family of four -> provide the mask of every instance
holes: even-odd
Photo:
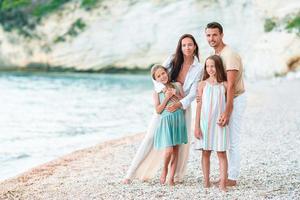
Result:
[[[191,111],[191,103],[196,99],[197,103],[194,130],[194,134],[196,142],[201,143],[202,155],[202,167],[204,179],[204,187],[210,187],[211,184],[209,179],[211,151],[216,151],[219,159],[220,176],[219,187],[221,190],[226,191],[226,187],[236,185],[240,169],[240,153],[239,148],[241,127],[243,115],[246,105],[246,99],[243,80],[243,67],[240,56],[236,53],[227,45],[223,41],[223,27],[217,22],[208,23],[205,29],[206,38],[210,46],[214,48],[214,54],[205,60],[204,69],[200,65],[199,60],[198,46],[196,41],[192,35],[188,34],[184,34],[179,40],[175,53],[170,57],[161,65],[154,65],[151,70],[155,90],[153,95],[155,108],[155,112],[153,116],[144,139],[141,144],[131,164],[123,182],[127,184],[133,179],[138,178],[142,180],[152,179],[161,164],[161,158],[163,158],[163,166],[160,178],[160,183],[165,184],[167,175],[168,176],[170,186],[183,181],[189,154],[190,142],[192,138],[191,133],[192,122]],[[228,161],[226,152],[228,152]]]

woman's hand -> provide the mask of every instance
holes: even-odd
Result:
[[[172,103],[172,104],[167,106],[166,109],[168,112],[174,112],[181,107],[181,103],[178,101],[174,103]]]
[[[179,98],[175,95],[173,95],[170,99],[171,102],[175,103],[179,101]]]
[[[195,127],[194,133],[195,137],[200,140],[200,138],[201,140],[203,136],[202,133],[201,129],[198,127],[196,129]]]

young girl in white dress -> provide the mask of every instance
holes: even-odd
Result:
[[[197,102],[195,128],[195,137],[203,140],[202,163],[202,167],[204,178],[204,187],[210,187],[211,184],[209,179],[210,165],[210,159],[211,151],[216,151],[219,159],[220,177],[220,182],[219,187],[222,191],[226,191],[227,172],[228,164],[226,152],[229,148],[229,134],[227,126],[222,127],[219,121],[220,115],[224,112],[226,104],[226,86],[227,88],[226,79],[227,81],[225,70],[223,66],[221,58],[216,55],[214,55],[207,58],[205,62],[203,79],[198,86],[198,94],[201,101]]]

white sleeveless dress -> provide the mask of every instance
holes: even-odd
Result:
[[[201,116],[200,121],[200,125],[203,136],[203,150],[224,151],[229,150],[229,131],[228,126],[222,127],[217,124],[218,120],[220,116],[225,110],[226,102],[226,98],[225,96],[226,90],[223,83],[212,84],[207,81],[206,82],[205,86],[203,90],[202,99]]]

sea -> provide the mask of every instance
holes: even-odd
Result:
[[[145,131],[154,111],[153,107],[152,92],[153,88],[151,79],[149,75],[131,74],[109,74],[65,72],[38,72],[10,71],[0,73],[0,181],[13,177],[34,167],[74,151],[95,145],[110,140],[140,133]]]

